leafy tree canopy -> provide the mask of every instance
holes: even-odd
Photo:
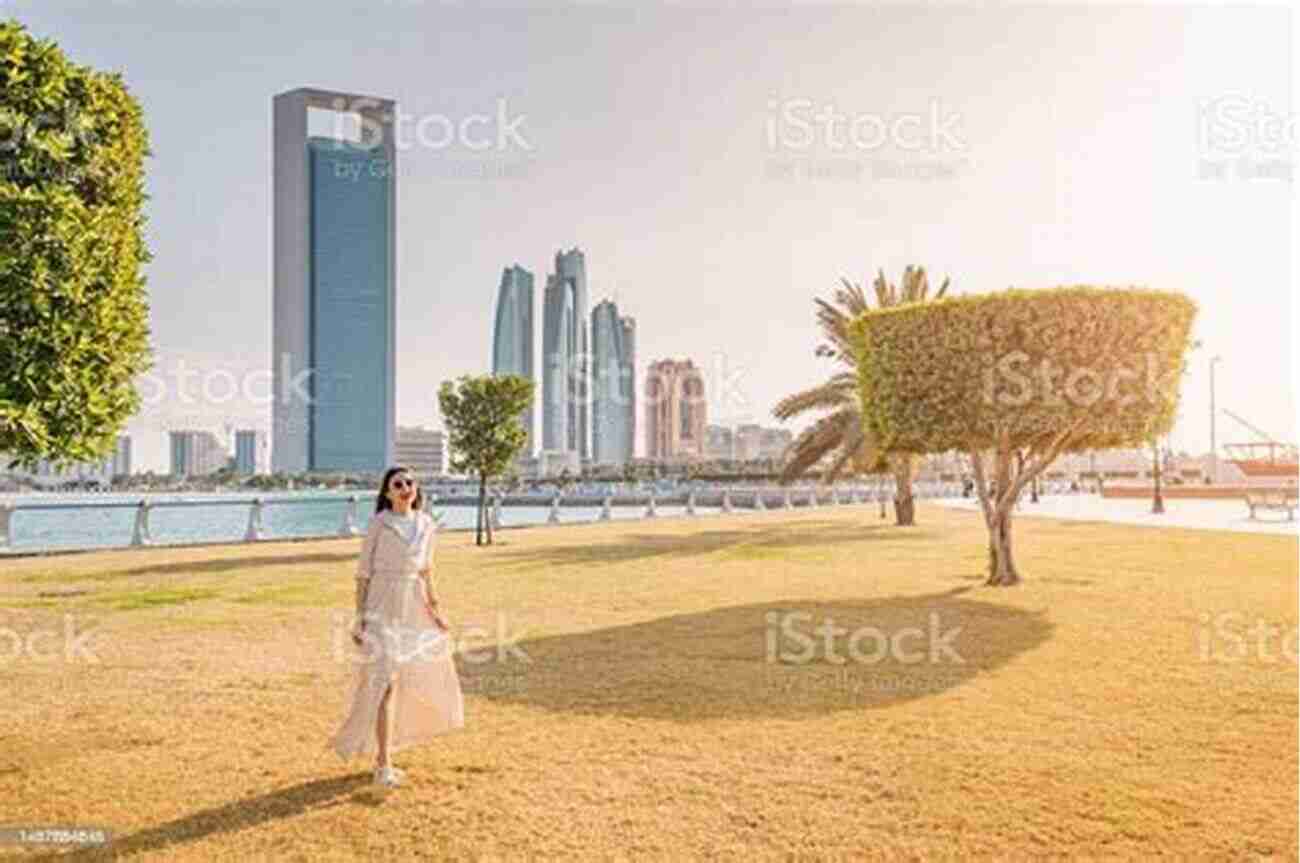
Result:
[[[111,453],[118,432],[141,403],[133,381],[149,368],[148,310],[141,267],[149,258],[143,239],[144,161],[149,149],[141,108],[119,77],[70,62],[54,42],[35,39],[18,22],[0,22],[0,370],[0,451],[10,453],[15,463],[29,466],[46,457],[57,464],[104,458]]]

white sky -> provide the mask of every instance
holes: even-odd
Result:
[[[486,11],[405,0],[363,5],[212,2],[0,2],[0,11],[55,39],[79,62],[120,71],[144,106],[151,135],[148,271],[158,369],[173,391],[132,423],[138,467],[163,468],[168,427],[269,426],[269,405],[224,396],[232,379],[256,397],[270,362],[270,99],[300,85],[394,97],[429,133],[398,156],[398,422],[437,425],[434,392],[443,379],[489,370],[493,300],[502,267],[517,262],[534,271],[540,291],[556,249],[578,245],[585,250],[593,304],[610,295],[638,322],[639,375],[656,358],[689,357],[712,372],[711,419],[768,423],[776,399],[826,377],[830,368],[811,354],[817,338],[811,299],[831,294],[841,276],[868,280],[878,267],[895,279],[914,261],[965,293],[1069,283],[1138,284],[1184,291],[1199,303],[1198,338],[1174,446],[1198,451],[1209,444],[1208,359],[1219,353],[1218,402],[1277,436],[1294,439],[1294,181],[1249,174],[1250,169],[1296,165],[1292,15],[1284,8],[1018,6],[997,9],[942,6],[728,10],[571,7],[560,11]],[[900,136],[837,151],[823,134],[801,148],[801,129],[779,122],[783,110],[805,118],[827,104],[868,132],[901,120]],[[518,133],[503,150],[438,145],[439,119],[490,118],[470,131],[493,140],[499,99]],[[174,392],[181,362],[196,370],[188,404]],[[1245,430],[1222,417],[1218,440],[1246,440]],[[1291,132],[1270,143],[1271,122]],[[904,176],[874,176],[883,164]]]

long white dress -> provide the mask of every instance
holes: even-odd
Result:
[[[388,509],[375,515],[369,522],[354,577],[369,580],[365,601],[363,644],[351,650],[355,669],[350,686],[345,718],[328,745],[343,759],[377,752],[376,727],[379,707],[389,682],[394,687],[389,703],[389,750],[392,754],[464,725],[462,693],[452,654],[454,641],[434,623],[425,603],[419,570],[432,567],[437,525],[426,512],[413,513],[414,525]]]

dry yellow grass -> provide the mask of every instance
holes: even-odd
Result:
[[[323,746],[341,716],[347,667],[334,653],[350,600],[357,540],[161,551],[128,551],[0,562],[0,627],[22,634],[72,624],[90,630],[95,662],[5,656],[0,637],[0,687],[6,700],[0,735],[0,824],[89,824],[111,828],[121,858],[164,860],[502,859],[1016,859],[1053,857],[1219,859],[1297,859],[1297,670],[1274,636],[1235,660],[1220,624],[1237,633],[1259,622],[1296,637],[1297,544],[1294,538],[1021,519],[1017,554],[1027,582],[1013,590],[982,587],[983,529],[974,515],[923,507],[918,528],[894,529],[867,507],[506,531],[493,549],[475,549],[466,535],[444,535],[438,556],[441,591],[458,633],[480,625],[493,642],[500,617],[527,657],[462,663],[468,728],[397,756],[410,784],[385,795],[371,790],[367,763],[343,764]],[[821,647],[810,663],[767,662],[770,614],[792,611],[891,633],[939,619],[963,662],[833,662]]]

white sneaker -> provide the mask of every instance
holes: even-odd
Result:
[[[403,781],[405,777],[404,772],[396,768],[390,766],[388,767],[376,768],[374,772],[374,783],[390,788],[399,786]]]

